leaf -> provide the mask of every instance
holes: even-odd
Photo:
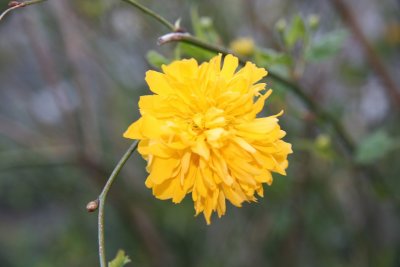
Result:
[[[210,59],[212,57],[216,55],[216,53],[210,51],[193,45],[184,43],[180,43],[179,46],[181,53],[186,56],[195,58],[199,61],[206,61]]]
[[[291,56],[285,53],[281,53],[276,51],[272,49],[258,49],[256,52],[256,58],[257,64],[261,65],[262,66],[268,66],[268,68],[275,65],[284,65],[288,66],[292,64],[293,60]]]
[[[153,50],[151,50],[146,54],[146,58],[150,65],[151,65],[156,68],[161,68],[161,65],[170,63],[169,62],[169,60],[165,57],[159,53]]]
[[[371,163],[386,156],[388,153],[397,148],[397,143],[395,139],[389,136],[386,132],[382,130],[378,130],[377,132],[373,133],[365,138],[358,146],[356,152],[356,156],[355,158],[357,163],[366,164]]]
[[[128,263],[132,261],[128,257],[123,250],[119,250],[117,253],[116,257],[110,262],[109,263],[108,267],[122,267],[126,265]]]
[[[290,26],[289,28],[286,32],[284,36],[284,39],[286,44],[289,48],[293,48],[296,42],[304,38],[306,34],[306,29],[305,24],[303,20],[300,15],[296,15],[292,21]]]
[[[342,47],[343,43],[347,36],[347,32],[344,30],[337,30],[332,32],[331,32],[322,36],[318,39],[311,43],[309,47],[306,52],[306,60],[311,61],[320,61],[327,58],[334,56]]]

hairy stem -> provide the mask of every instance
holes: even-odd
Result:
[[[128,149],[118,163],[111,174],[107,181],[107,182],[98,198],[99,209],[98,214],[98,241],[99,251],[100,267],[106,267],[107,265],[105,253],[104,230],[104,210],[106,198],[109,191],[113,183],[123,167],[126,162],[132,154],[136,149],[139,141],[135,140]]]

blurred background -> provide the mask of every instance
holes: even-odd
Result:
[[[284,139],[294,145],[287,176],[274,175],[274,184],[265,190],[265,197],[240,209],[228,205],[227,214],[219,220],[215,217],[208,227],[202,216],[194,217],[193,204],[189,196],[179,205],[155,199],[145,185],[145,163],[137,153],[131,158],[111,190],[106,209],[106,236],[107,258],[111,260],[121,247],[133,260],[128,266],[208,266],[400,266],[400,20],[400,2],[395,0],[375,0],[345,1],[341,0],[301,1],[256,0],[152,1],[140,1],[173,22],[180,18],[182,27],[205,41],[225,46],[297,84],[343,128],[354,147],[346,148],[329,119],[314,112],[289,87],[270,78],[265,79],[274,92],[267,104],[264,114],[273,114],[284,108],[281,124],[288,134]],[[149,94],[144,78],[145,71],[180,57],[194,57],[203,61],[214,54],[185,44],[156,45],[157,37],[169,32],[162,25],[125,2],[114,0],[51,1],[13,11],[0,22],[0,267],[98,266],[97,241],[97,215],[86,213],[86,203],[96,198],[111,171],[130,144],[122,135],[128,125],[139,117],[137,104],[140,95]],[[8,1],[0,0],[0,10],[6,10]]]

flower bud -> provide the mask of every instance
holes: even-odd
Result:
[[[14,7],[22,4],[20,3],[22,2],[16,1],[11,1],[8,3],[8,7]]]
[[[243,56],[250,56],[254,54],[255,48],[254,40],[246,37],[247,38],[239,38],[232,41],[230,45],[230,49],[236,54]]]
[[[320,20],[320,17],[318,15],[314,14],[313,14],[308,17],[308,24],[311,29],[314,30],[318,28]]]
[[[282,18],[280,19],[276,22],[275,27],[278,32],[283,33],[285,30],[287,26],[287,23],[285,19]]]
[[[99,201],[97,200],[93,200],[95,201],[91,201],[87,204],[86,209],[89,212],[93,212],[97,210],[98,209]]]
[[[200,20],[200,25],[204,28],[211,28],[213,24],[213,22],[211,18],[209,17],[201,17]]]
[[[323,134],[319,134],[321,135],[318,135],[315,141],[315,144],[318,149],[324,150],[330,147],[331,141],[331,139],[329,135]]]

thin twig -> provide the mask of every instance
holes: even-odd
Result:
[[[6,14],[13,10],[24,6],[23,4],[18,4],[20,5],[16,5],[9,8],[3,12],[0,16],[0,22]]]
[[[10,7],[6,10],[0,15],[0,22],[6,14],[15,9],[22,8],[20,7],[25,7],[30,5],[37,4],[48,0],[33,0],[31,1],[20,2],[16,1],[11,1],[9,4]]]
[[[174,32],[175,31],[177,30],[175,26],[166,19],[148,8],[142,5],[135,0],[122,0],[136,7],[145,13],[159,21],[159,22],[165,26],[170,30]]]
[[[380,78],[384,86],[383,87],[386,91],[386,92],[393,102],[395,107],[400,108],[400,90],[393,79],[391,77],[387,69],[364,34],[354,15],[346,4],[343,0],[331,0],[332,4],[334,5],[344,21],[352,31],[355,37],[364,51],[365,55],[370,66]]]
[[[176,266],[174,257],[154,224],[150,219],[148,213],[142,207],[139,199],[136,199],[137,201],[132,202],[132,191],[121,180],[117,183],[113,183],[113,188],[119,193],[113,195],[113,197],[109,199],[109,203],[113,204],[114,209],[122,220],[128,227],[132,234],[137,234],[142,241],[143,242],[145,251],[150,255],[151,266]],[[94,184],[99,188],[103,188],[104,184],[95,177],[102,177],[108,174],[108,171],[103,162],[94,161],[91,157],[90,159],[83,154],[79,161],[79,165],[82,169],[90,173],[89,178],[93,179]],[[97,211],[99,201],[95,200],[95,204],[97,204]],[[88,212],[92,212],[95,210],[88,210]],[[121,205],[122,202],[125,205]]]
[[[126,162],[135,150],[136,150],[138,143],[136,139],[128,149],[120,160],[116,166],[108,179],[106,184],[103,189],[97,200],[99,205],[98,218],[98,241],[99,251],[100,267],[106,267],[105,245],[104,238],[104,210],[106,198],[109,191],[113,183],[123,167]]]

